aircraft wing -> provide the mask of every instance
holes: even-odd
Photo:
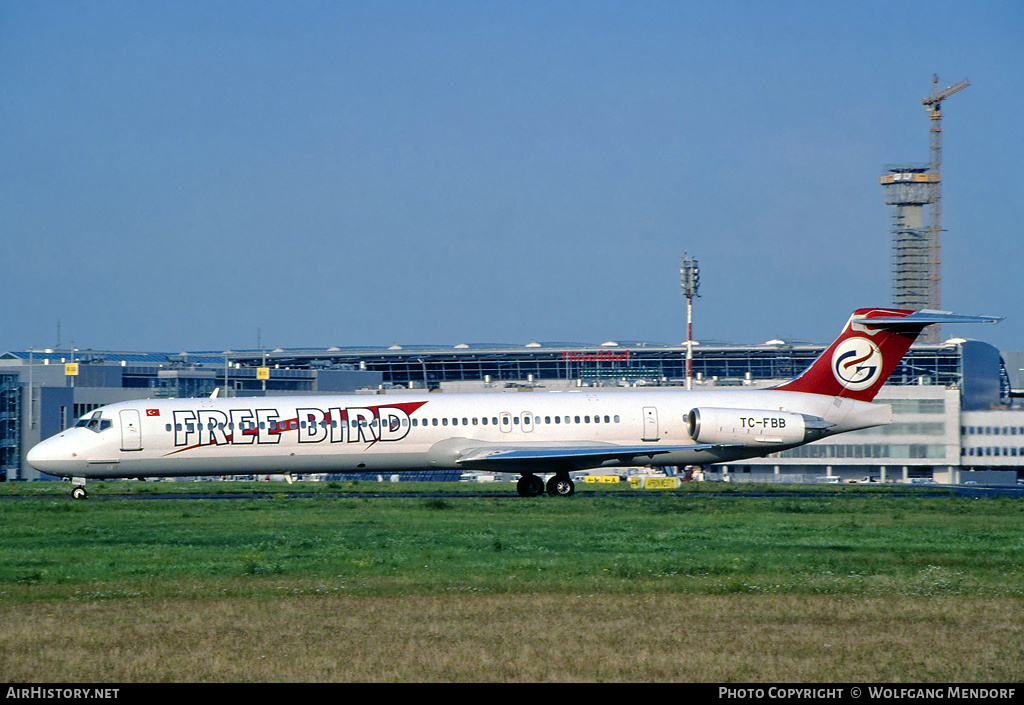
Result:
[[[642,464],[641,458],[648,462],[655,456],[674,452],[710,450],[728,447],[733,444],[649,445],[624,446],[611,444],[595,444],[582,446],[533,446],[497,445],[465,449],[456,461],[459,465],[472,469],[515,472],[524,467],[562,467],[573,464],[581,469],[599,466],[606,462]]]

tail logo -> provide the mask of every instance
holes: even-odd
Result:
[[[878,381],[882,373],[883,363],[881,352],[874,342],[866,338],[855,336],[842,341],[836,348],[832,356],[832,368],[834,376],[841,386],[852,391],[862,391],[870,388]]]

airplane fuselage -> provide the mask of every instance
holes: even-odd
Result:
[[[39,443],[27,455],[28,462],[40,472],[72,478],[76,497],[85,498],[84,478],[473,469],[519,473],[518,492],[533,497],[546,489],[538,474],[552,473],[545,487],[550,494],[568,496],[574,492],[570,471],[601,467],[699,465],[763,456],[835,434],[889,423],[891,408],[870,403],[923,328],[934,323],[996,321],[990,317],[963,317],[943,312],[893,309],[857,309],[835,341],[799,376],[774,388],[758,390],[583,390],[571,392],[276,397],[145,400],[113,404],[84,415],[74,427]]]
[[[487,448],[537,449],[536,456],[502,463],[511,472],[525,472],[607,466],[703,464],[754,457],[836,433],[888,422],[888,407],[806,393],[765,390],[678,391],[672,390],[577,391],[573,392],[324,396],[150,400],[116,403],[91,412],[74,426],[35,448],[30,463],[49,474],[87,478],[173,476],[220,474],[341,472],[495,468]],[[728,417],[725,430],[697,444],[687,418],[692,409],[722,410]],[[804,416],[824,421],[816,433],[798,426]],[[548,458],[542,449],[558,447],[579,453]]]

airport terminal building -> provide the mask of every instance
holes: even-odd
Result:
[[[33,350],[0,354],[0,472],[7,481],[40,479],[24,460],[33,444],[73,424],[78,417],[102,405],[130,399],[209,396],[216,389],[221,396],[253,396],[348,393],[369,394],[574,391],[595,387],[626,389],[639,386],[678,389],[686,384],[686,353],[684,345],[610,341],[599,345],[532,342],[526,345],[392,346],[388,348],[342,348],[171,354],[84,350]],[[764,457],[696,469],[695,476],[708,480],[751,481],[876,481],[1011,484],[1024,477],[1024,409],[1014,403],[1024,392],[1024,353],[1001,354],[995,347],[980,341],[954,339],[943,344],[915,344],[875,400],[893,406],[893,422],[886,426],[848,433]],[[820,345],[771,341],[762,345],[702,344],[693,348],[693,388],[766,387],[791,378],[807,367],[825,348]]]

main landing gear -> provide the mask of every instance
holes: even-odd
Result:
[[[561,473],[553,476],[549,479],[545,487],[544,481],[538,476],[531,474],[524,474],[517,483],[517,491],[520,496],[527,497],[535,497],[540,495],[546,490],[549,496],[567,497],[574,494],[575,490],[574,483],[567,473]]]

